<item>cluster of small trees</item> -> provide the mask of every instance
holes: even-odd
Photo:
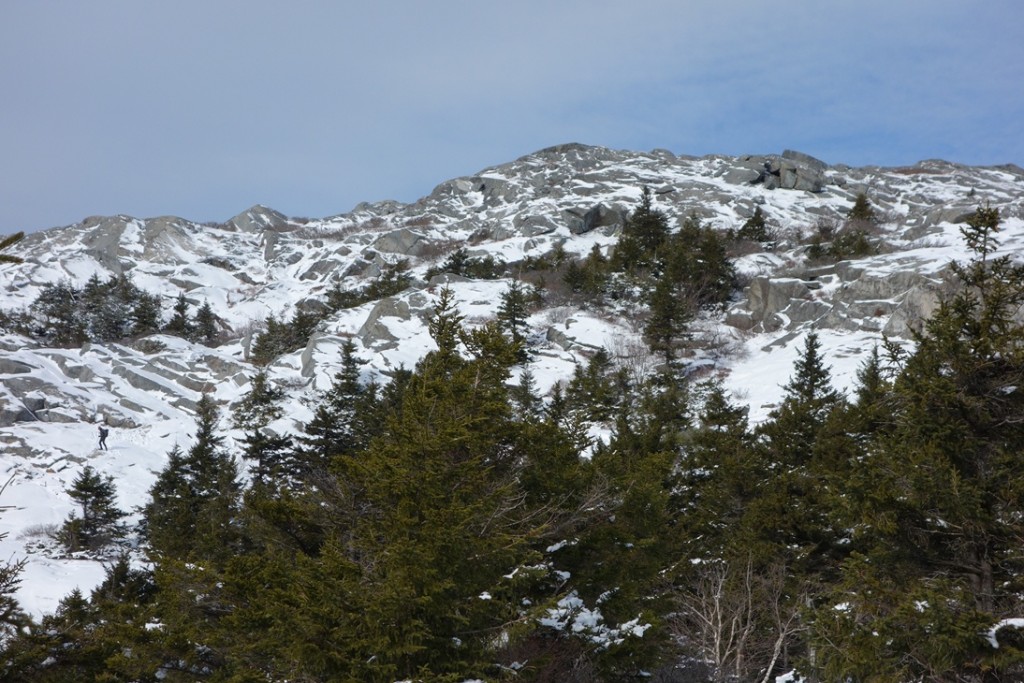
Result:
[[[846,259],[863,257],[877,252],[876,234],[880,220],[865,193],[858,193],[845,221],[837,225],[828,221],[819,222],[816,233],[812,237],[806,253],[810,259],[817,261],[830,261],[834,262]]]
[[[0,320],[12,330],[60,347],[77,347],[88,342],[115,342],[161,332],[178,336],[209,345],[215,344],[219,337],[219,321],[208,302],[204,302],[193,316],[189,314],[189,304],[184,295],[179,295],[169,320],[164,321],[160,297],[137,287],[128,274],[112,275],[105,281],[95,273],[81,289],[66,279],[45,286],[26,311],[0,313]]]

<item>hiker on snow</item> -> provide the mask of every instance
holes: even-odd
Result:
[[[99,448],[102,450],[108,450],[106,443],[106,439],[109,433],[108,429],[101,425],[99,428]]]

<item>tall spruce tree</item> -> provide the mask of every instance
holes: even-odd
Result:
[[[328,541],[331,552],[321,567],[348,602],[346,631],[329,637],[329,643],[351,653],[345,674],[335,671],[333,677],[360,680],[385,680],[481,676],[493,657],[494,634],[523,608],[512,575],[526,562],[530,528],[515,475],[519,460],[512,449],[513,427],[505,382],[514,359],[513,348],[493,325],[469,334],[464,330],[449,289],[443,291],[428,327],[438,348],[420,361],[405,390],[401,410],[390,417],[387,429],[352,467],[351,476],[362,499],[350,538]],[[309,619],[334,621],[340,616],[318,606]]]
[[[235,427],[246,430],[258,430],[264,428],[271,422],[279,418],[283,413],[280,403],[284,397],[284,391],[272,383],[265,368],[259,368],[250,382],[250,389],[235,406],[233,410],[233,423]]]
[[[835,540],[829,532],[827,501],[823,500],[825,490],[823,483],[828,471],[828,463],[817,456],[819,439],[830,416],[844,404],[844,399],[831,385],[831,375],[821,353],[821,345],[816,332],[806,334],[804,347],[795,364],[793,374],[784,388],[784,398],[781,404],[757,430],[757,448],[753,451],[766,475],[758,484],[761,490],[747,508],[742,530],[761,561],[768,564],[781,562],[807,575],[831,571],[835,561],[833,555]]]
[[[218,334],[218,319],[208,301],[204,301],[196,313],[194,323],[194,340],[208,346],[214,345],[217,340]]]
[[[333,458],[356,455],[368,445],[370,439],[380,428],[382,408],[376,385],[365,385],[360,378],[360,365],[364,363],[356,355],[356,345],[348,338],[341,347],[341,367],[334,376],[330,387],[320,395],[311,421],[305,425],[304,433],[298,437],[300,457],[311,470],[325,471]]]
[[[164,331],[169,334],[185,338],[189,338],[192,332],[192,327],[193,323],[189,313],[189,304],[183,291],[178,296],[172,309],[172,315],[170,319],[164,327]]]
[[[501,300],[498,308],[497,317],[503,328],[510,336],[513,342],[520,350],[517,355],[521,361],[525,361],[527,357],[525,346],[527,326],[526,320],[529,315],[529,301],[523,286],[518,280],[512,280],[501,296]]]
[[[627,220],[614,251],[611,264],[614,270],[620,271],[637,272],[648,270],[656,266],[663,246],[668,239],[669,231],[667,220],[663,213],[653,208],[652,193],[646,185],[642,190],[640,204]]]
[[[168,456],[168,463],[150,490],[151,501],[144,508],[145,523],[150,546],[158,555],[181,559],[214,557],[223,558],[230,555],[236,538],[232,523],[236,513],[240,488],[235,461],[223,446],[223,437],[218,434],[219,411],[209,394],[203,393],[198,403],[195,442],[185,454],[176,446]]]
[[[1024,268],[1005,257],[992,258],[999,214],[982,210],[965,227],[965,238],[975,258],[955,268],[964,286],[942,304],[917,337],[917,344],[893,382],[890,401],[891,425],[878,436],[862,461],[856,541],[862,550],[848,561],[833,601],[818,614],[822,656],[827,670],[866,678],[884,673],[905,679],[956,680],[1015,680],[1024,674],[1024,658],[1015,645],[993,650],[984,632],[1001,618],[1018,613],[1024,601],[1024,559],[1019,550],[1019,539],[1024,536],[1024,466],[1019,455],[1024,449],[1024,393],[1024,328],[1015,317],[1024,300]]]
[[[116,489],[112,475],[102,475],[87,464],[74,480],[67,492],[70,498],[80,506],[80,515],[70,515],[57,535],[70,553],[82,550],[96,550],[123,533],[120,522],[127,514],[116,506]]]
[[[80,290],[73,285],[70,280],[65,279],[43,287],[31,307],[41,318],[42,335],[52,344],[63,347],[76,347],[88,340],[88,336],[85,321],[79,311]]]

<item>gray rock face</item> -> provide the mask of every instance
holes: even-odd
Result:
[[[879,332],[895,338],[909,338],[936,309],[943,296],[949,293],[952,285],[947,278],[926,275],[909,269],[871,269],[849,262],[841,262],[831,267],[807,271],[802,278],[762,276],[754,278],[745,291],[745,301],[728,312],[725,322],[738,329],[769,332],[781,329],[796,330],[806,326]]]
[[[411,318],[410,308],[407,302],[393,297],[389,297],[381,300],[375,305],[358,331],[356,335],[365,346],[392,345],[399,340],[391,332],[382,319],[388,317],[394,317],[404,321]]]
[[[230,219],[225,225],[225,229],[243,232],[256,233],[261,233],[268,230],[279,231],[286,230],[294,227],[284,215],[274,210],[260,205],[256,205]]]
[[[406,255],[418,256],[427,245],[423,235],[407,228],[403,228],[382,235],[372,243],[372,248],[384,253],[396,253]]]
[[[584,214],[577,230],[572,229],[575,226],[570,226],[570,231],[576,234],[583,234],[601,227],[607,227],[620,228],[625,224],[627,216],[625,212],[621,210],[611,208],[601,203],[599,203],[589,210]]]

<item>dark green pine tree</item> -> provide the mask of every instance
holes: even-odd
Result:
[[[376,385],[366,385],[361,381],[360,366],[364,363],[356,355],[356,345],[348,338],[341,347],[341,367],[332,379],[331,387],[320,395],[311,421],[305,425],[304,434],[298,437],[299,457],[311,471],[325,471],[332,458],[355,455],[365,449],[370,439],[379,429],[382,418],[381,400]]]
[[[293,488],[299,486],[308,474],[295,457],[293,438],[289,435],[276,435],[264,429],[257,428],[248,432],[243,439],[242,459],[253,462],[251,471],[256,485],[278,488]]]
[[[601,346],[589,357],[585,366],[577,365],[565,391],[565,399],[568,410],[578,415],[581,419],[591,422],[606,422],[612,419],[622,398],[620,375],[616,370],[611,354]]]
[[[518,382],[510,388],[510,397],[515,407],[518,419],[525,422],[532,421],[539,419],[543,410],[543,402],[538,392],[535,377],[530,367],[526,364],[521,371]]]
[[[787,384],[783,387],[784,397],[780,406],[771,413],[769,422],[760,430],[761,438],[766,440],[773,460],[787,467],[803,467],[812,459],[816,436],[829,414],[843,401],[842,396],[832,387],[830,370],[825,364],[818,335],[810,331],[805,338],[803,349],[794,365],[794,372]]]
[[[572,587],[587,606],[597,605],[608,624],[620,624],[636,618],[654,626],[642,639],[629,639],[629,647],[615,648],[597,658],[602,674],[613,680],[626,679],[661,658],[669,636],[664,624],[671,608],[664,592],[667,587],[666,570],[678,561],[679,542],[672,504],[674,476],[683,436],[689,424],[687,386],[666,376],[632,394],[618,406],[613,435],[607,444],[596,448],[590,462],[599,494],[594,496],[590,513],[594,518],[579,532],[575,543],[558,551],[559,568],[573,576]]]
[[[150,490],[151,499],[144,509],[145,524],[151,548],[159,556],[182,559],[226,558],[230,556],[236,541],[236,534],[232,522],[236,515],[240,488],[235,460],[223,448],[223,437],[216,433],[219,412],[210,395],[203,393],[198,403],[195,441],[185,455],[176,446],[168,456],[168,463]]]
[[[185,338],[190,338],[193,327],[193,323],[189,313],[189,305],[184,293],[180,292],[172,309],[172,315],[170,319],[164,327],[164,331],[168,334]]]
[[[668,224],[664,214],[653,208],[651,190],[645,186],[642,190],[640,204],[626,222],[614,251],[611,264],[614,270],[621,271],[637,272],[651,269],[657,264],[662,248],[669,236]]]
[[[857,194],[853,205],[848,214],[848,220],[852,222],[860,222],[870,224],[877,224],[878,220],[877,214],[872,207],[866,194],[862,192]]]
[[[673,366],[680,350],[689,337],[688,328],[696,315],[692,299],[686,296],[681,285],[666,276],[657,281],[648,301],[650,315],[644,327],[644,336],[651,351],[661,356],[666,366]]]
[[[88,340],[85,322],[79,310],[80,291],[69,280],[65,279],[43,287],[31,307],[42,319],[43,336],[51,343],[60,347],[79,347]]]
[[[158,296],[139,290],[136,298],[131,308],[130,319],[131,334],[135,336],[142,336],[154,333],[160,330],[162,311],[161,302]]]
[[[97,550],[125,532],[119,523],[127,514],[116,506],[116,490],[113,477],[109,475],[104,476],[87,464],[74,480],[67,492],[70,498],[80,506],[80,516],[71,515],[57,534],[69,552],[76,552],[82,550]]]
[[[16,593],[21,581],[21,573],[27,563],[27,558],[18,561],[4,560],[0,565],[0,642],[22,630],[29,623],[29,618],[23,610],[17,600]],[[0,496],[15,477],[12,476],[0,489]],[[7,537],[7,533],[3,531],[0,535],[0,541]]]
[[[361,501],[351,537],[328,542],[337,548],[321,567],[349,603],[345,631],[324,630],[322,645],[348,655],[333,665],[346,670],[319,671],[321,679],[394,680],[412,677],[435,680],[479,677],[493,659],[493,637],[522,610],[522,595],[508,577],[528,560],[529,512],[524,509],[515,471],[520,461],[512,449],[514,431],[505,383],[514,358],[513,347],[494,325],[469,334],[463,329],[449,289],[443,292],[428,327],[438,348],[422,359],[405,389],[401,411],[391,416],[386,432],[372,442],[364,457],[354,463],[351,474]],[[336,600],[334,605],[313,606],[308,618],[325,624],[337,621]],[[458,349],[465,348],[471,357],[465,358]]]
[[[765,475],[760,462],[754,455],[754,439],[749,427],[746,408],[732,404],[720,386],[712,385],[702,390],[704,394],[696,428],[687,434],[678,470],[674,504],[678,508],[684,556],[714,560],[746,560],[749,540],[740,533],[742,520],[748,505],[758,494],[758,483]]]
[[[742,225],[737,234],[737,239],[759,242],[764,242],[769,240],[769,236],[767,222],[766,218],[760,206],[755,206],[754,214]]]
[[[98,610],[93,607],[79,589],[75,589],[62,599],[53,613],[45,615],[38,625],[29,625],[14,638],[4,643],[4,660],[0,668],[0,674],[6,680],[28,683],[57,683],[61,681],[106,680],[131,680],[116,677],[107,665],[109,658],[114,657],[126,642],[119,643],[109,638]]]
[[[655,256],[668,237],[667,223],[663,214],[653,208],[652,195],[649,187],[645,186],[642,190],[640,205],[630,218],[627,232],[638,240],[642,252],[651,256]]]
[[[212,309],[208,301],[204,300],[203,304],[199,308],[196,313],[194,323],[194,340],[207,346],[211,346],[216,343],[218,336],[218,318]]]
[[[758,441],[754,454],[759,461],[757,466],[769,474],[757,483],[761,488],[755,500],[748,506],[742,528],[763,564],[783,563],[809,576],[830,571],[834,568],[834,544],[839,540],[830,533],[829,502],[824,500],[826,489],[823,485],[828,471],[827,462],[818,456],[818,442],[823,429],[834,412],[843,406],[845,399],[832,387],[829,369],[824,363],[817,334],[811,332],[806,336],[804,347],[795,364],[794,373],[785,387],[783,401],[756,433]]]
[[[993,258],[993,233],[998,227],[998,214],[980,210],[964,231],[974,257],[968,264],[955,267],[964,285],[938,308],[916,340],[917,344],[891,385],[890,426],[879,435],[863,460],[855,540],[862,552],[848,560],[835,601],[843,604],[843,612],[822,610],[822,653],[829,670],[868,676],[894,672],[904,680],[927,677],[936,680],[1017,680],[1024,672],[1024,658],[1014,646],[993,651],[983,634],[996,620],[1019,611],[1024,595],[1024,559],[1018,549],[1024,528],[1019,511],[1024,508],[1024,424],[1019,418],[1024,409],[1024,328],[1016,317],[1024,300],[1024,268],[1005,257]]]
[[[526,360],[527,356],[525,347],[526,341],[527,321],[530,306],[527,294],[522,284],[516,280],[511,280],[507,289],[502,293],[497,315],[502,327],[511,338],[513,343],[520,349],[518,356],[521,362]]]
[[[280,404],[284,397],[284,390],[274,385],[268,376],[265,368],[259,368],[250,382],[250,389],[233,408],[233,425],[237,428],[250,431],[263,429],[271,422],[281,417],[283,410]]]
[[[723,306],[733,291],[736,278],[734,266],[728,257],[726,238],[711,227],[702,225],[695,217],[689,217],[670,239],[661,262],[663,277],[675,283],[682,297],[689,302],[693,309],[717,309]]]

